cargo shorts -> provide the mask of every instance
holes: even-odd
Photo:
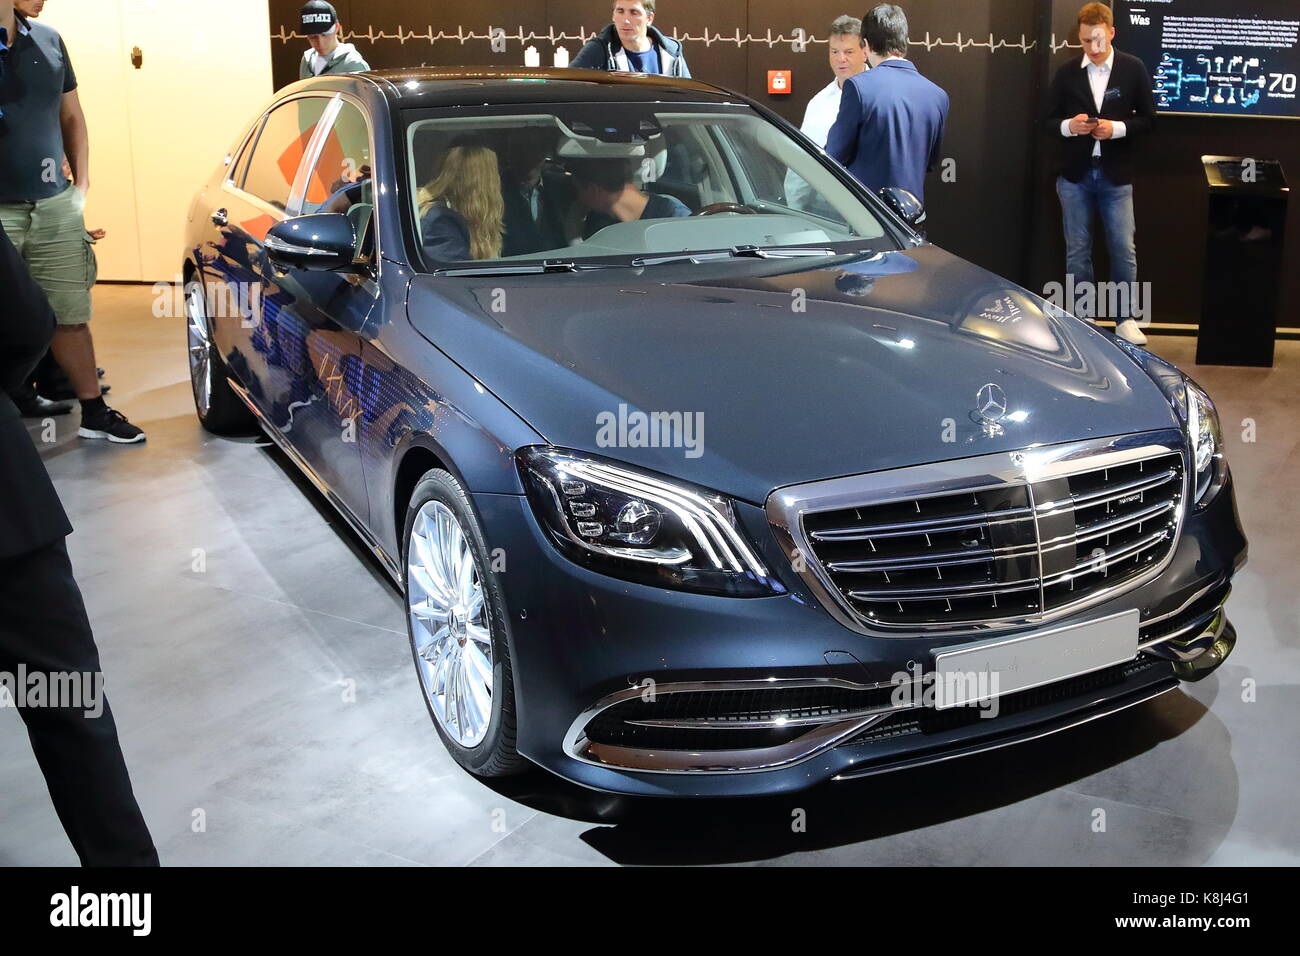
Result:
[[[98,275],[92,238],[85,232],[84,217],[85,196],[75,185],[70,185],[55,197],[32,202],[0,203],[0,223],[27,264],[34,279],[45,292],[60,326],[86,324],[91,318],[91,290]]]

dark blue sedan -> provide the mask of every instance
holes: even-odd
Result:
[[[744,97],[698,82],[579,71],[462,69],[327,76],[287,87],[247,131],[191,206],[183,265],[195,403],[203,427],[222,434],[262,428],[348,521],[405,595],[414,667],[437,733],[464,768],[487,777],[517,772],[530,761],[588,787],[627,793],[681,795],[769,793],[907,767],[1031,739],[1139,704],[1213,671],[1236,643],[1223,606],[1246,551],[1212,400],[1175,368],[920,238],[920,204],[897,188],[872,196],[788,124]]]

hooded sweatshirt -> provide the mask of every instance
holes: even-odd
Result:
[[[588,41],[570,64],[571,68],[630,72],[632,68],[615,26],[612,22],[599,34]],[[648,29],[648,37],[659,56],[661,72],[664,76],[691,77],[684,56],[681,43],[667,36],[651,25]]]
[[[325,67],[320,75],[334,75],[367,71],[371,68],[351,43],[340,43],[331,54]],[[300,64],[300,79],[306,79],[316,75],[312,69],[312,62],[315,55],[314,50],[308,49],[304,54]]]

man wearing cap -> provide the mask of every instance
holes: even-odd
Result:
[[[352,44],[340,42],[341,28],[337,12],[332,4],[323,0],[312,0],[301,7],[299,32],[306,36],[311,48],[305,52],[300,65],[300,80],[322,75],[333,75],[368,71],[370,66]]]

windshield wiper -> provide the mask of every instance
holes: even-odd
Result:
[[[640,256],[631,260],[630,267],[640,267],[680,262],[700,262],[739,258],[775,259],[830,256],[841,254],[827,248],[787,247],[762,247],[755,245],[738,245],[728,250],[708,252],[671,254],[650,257]],[[529,275],[553,273],[571,273],[596,269],[613,268],[609,263],[579,263],[569,260],[544,260],[527,262],[436,270],[433,274],[447,277]]]
[[[479,276],[518,275],[578,272],[580,267],[575,262],[564,260],[544,260],[540,262],[521,263],[517,265],[504,265],[435,270],[434,275],[454,277],[461,276]],[[587,269],[603,268],[598,265],[585,265],[580,268]]]
[[[674,254],[652,257],[638,257],[632,260],[630,266],[637,267],[683,262],[691,262],[695,263],[733,258],[754,258],[767,259],[832,256],[837,254],[834,250],[823,248],[789,247],[761,247],[754,245],[739,245],[725,251]]]
[[[754,245],[738,245],[730,250],[729,254],[736,257],[773,258],[819,257],[835,255],[835,251],[827,248],[785,247],[761,247]]]

